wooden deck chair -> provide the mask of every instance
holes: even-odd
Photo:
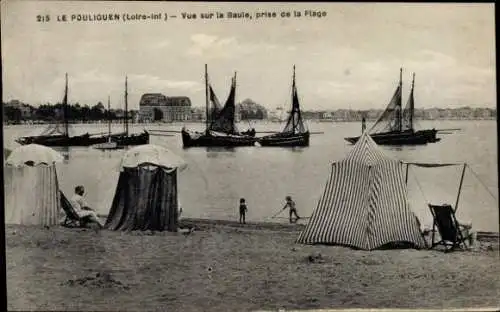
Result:
[[[86,227],[87,225],[88,224],[93,222],[90,218],[89,216],[83,217],[84,218],[79,217],[71,203],[67,198],[62,191],[59,191],[60,193],[61,206],[64,211],[66,215],[64,221],[60,224],[67,227]]]
[[[471,226],[467,225],[463,225],[459,223],[456,217],[455,212],[451,206],[447,204],[441,205],[436,205],[428,204],[434,219],[433,224],[431,249],[439,245],[443,245],[446,251],[451,251],[458,247],[461,249],[468,249],[466,241],[471,239],[472,233],[469,233]],[[436,242],[435,241],[436,227],[442,239]]]

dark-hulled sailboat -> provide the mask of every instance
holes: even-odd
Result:
[[[372,127],[368,130],[371,137],[378,145],[420,145],[441,141],[436,137],[438,130],[434,129],[420,130],[416,131],[414,128],[413,116],[414,118],[414,89],[415,73],[413,76],[412,86],[407,105],[402,113],[402,69],[400,69],[400,82],[390,102],[385,110]],[[344,139],[354,145],[360,137],[349,137]]]
[[[124,128],[124,133],[116,134],[111,136],[111,141],[116,143],[119,146],[124,146],[143,145],[149,143],[149,133],[145,130],[141,133],[136,133],[130,134],[129,132],[128,101],[128,79],[126,76],[125,83],[125,93],[124,97],[125,103]]]
[[[129,134],[128,125],[128,109],[127,100],[128,96],[127,89],[127,78],[125,84],[125,118],[124,122],[125,128],[125,132],[111,135],[93,134],[86,133],[79,135],[70,135],[69,130],[68,92],[68,78],[66,73],[65,94],[63,100],[63,127],[61,130],[61,124],[57,122],[55,126],[51,125],[40,134],[42,135],[32,136],[27,136],[16,139],[16,142],[22,145],[31,144],[31,143],[48,146],[90,146],[98,144],[102,144],[108,142],[115,142],[119,146],[137,145],[148,144],[149,142],[149,134],[147,131],[137,134]]]
[[[207,65],[205,65],[206,108],[206,130],[203,132],[191,132],[184,128],[181,130],[182,139],[184,148],[189,147],[225,147],[248,146],[254,145],[256,140],[254,136],[240,133],[237,128],[235,122],[235,111],[236,75],[232,78],[231,89],[227,100],[223,108],[217,107],[218,101],[213,90],[208,81]],[[209,104],[209,99],[215,107],[213,109]]]
[[[261,146],[295,147],[303,147],[309,145],[309,139],[310,135],[309,131],[305,126],[302,119],[295,78],[295,65],[293,68],[292,93],[292,109],[282,132],[258,138],[258,141]]]
[[[48,146],[89,146],[94,144],[98,144],[106,142],[107,138],[101,135],[98,136],[87,133],[79,135],[70,135],[69,132],[70,127],[68,122],[69,118],[68,103],[68,76],[66,72],[65,77],[65,91],[62,105],[63,107],[63,123],[58,122],[54,125],[48,126],[40,135],[32,136],[26,136],[16,139],[16,142],[22,145],[32,144],[36,144]]]

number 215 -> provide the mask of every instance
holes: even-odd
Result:
[[[37,22],[46,22],[50,21],[50,17],[47,13],[47,15],[37,15]]]

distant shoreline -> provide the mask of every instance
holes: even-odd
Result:
[[[448,118],[437,118],[433,119],[423,118],[415,118],[414,121],[495,121],[498,119],[495,117],[483,117],[479,118],[469,117],[465,118],[453,117]],[[159,122],[142,123],[134,122],[129,122],[130,125],[156,125],[171,124],[194,123],[204,123],[204,120],[187,120],[185,121]],[[9,122],[3,122],[3,126],[18,125],[48,125],[57,123],[39,120],[34,120],[30,121],[24,121],[19,123]],[[304,120],[311,122],[336,123],[339,122],[361,122],[361,120],[353,119],[311,119],[305,118]],[[69,123],[72,125],[98,125],[107,124],[107,120],[97,120],[95,121],[81,122],[73,123]],[[240,120],[239,123],[243,123],[248,121],[251,122],[282,123],[284,123],[287,121],[274,121],[270,119],[252,119],[250,120]],[[122,124],[121,122],[113,122],[112,125],[117,125]],[[368,122],[374,122],[376,119],[367,119]]]

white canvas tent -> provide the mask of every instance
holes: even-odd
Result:
[[[60,208],[60,199],[56,168],[55,163],[63,160],[63,156],[54,150],[44,146],[34,144],[30,144],[18,148],[13,151],[7,159],[4,167],[5,173],[5,224],[12,224],[35,225],[52,225],[58,223]]]
[[[417,248],[425,248],[425,242],[420,231],[416,217],[410,209],[407,198],[407,192],[405,180],[405,172],[402,162],[387,156],[365,131],[345,159],[332,164],[329,178],[323,194],[307,225],[298,238],[296,242],[307,244],[334,244],[369,250],[375,249],[393,243],[405,243]]]

